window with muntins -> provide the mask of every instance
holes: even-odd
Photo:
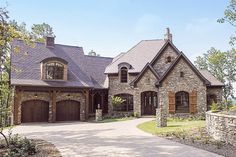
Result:
[[[127,94],[123,93],[125,94],[120,94],[114,95],[119,97],[121,98],[123,98],[121,99],[125,101],[123,103],[119,105],[113,106],[114,111],[122,111],[126,112],[129,111],[133,111],[133,95],[129,94]]]
[[[64,68],[63,64],[56,62],[49,62],[51,63],[46,63],[45,68],[45,79],[50,80],[63,80],[64,72]]]
[[[121,83],[127,83],[128,79],[128,69],[126,67],[122,67],[120,71],[120,79]]]
[[[175,95],[176,107],[176,112],[179,113],[188,113],[189,111],[189,94],[188,92],[180,91],[181,92],[177,92]]]

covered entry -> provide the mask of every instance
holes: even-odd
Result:
[[[156,113],[156,109],[158,105],[157,96],[157,92],[153,91],[144,91],[146,92],[142,92],[141,95],[141,103],[142,111],[142,115],[155,115]]]
[[[80,102],[72,100],[65,100],[57,102],[56,107],[56,121],[75,121],[80,120]]]
[[[33,122],[48,122],[49,112],[49,103],[47,101],[39,100],[29,100],[31,101],[26,101],[22,103],[21,108],[21,121],[22,123]]]

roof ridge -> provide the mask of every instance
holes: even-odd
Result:
[[[59,44],[55,43],[54,45],[65,46],[70,47],[83,48],[82,46],[68,45],[63,44]],[[44,44],[45,46],[45,43],[43,42],[37,41],[33,41],[33,43],[38,44]],[[22,42],[24,41],[21,39],[15,38],[15,40]]]
[[[112,57],[108,57],[100,56],[95,56],[87,55],[83,55],[86,57],[92,57],[97,58],[101,58],[114,59]]]

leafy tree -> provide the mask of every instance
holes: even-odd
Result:
[[[31,31],[32,39],[35,41],[43,42],[45,41],[45,37],[48,36],[55,36],[53,32],[53,28],[48,24],[44,23],[42,24],[33,24],[32,28],[31,26]]]
[[[6,137],[3,132],[3,128],[4,128],[9,124],[8,119],[8,118],[11,113],[11,98],[10,77],[10,69],[11,71],[10,62],[10,52],[16,51],[15,47],[13,48],[10,43],[12,42],[14,38],[18,38],[23,39],[26,43],[30,43],[28,34],[26,33],[22,33],[19,29],[21,28],[18,28],[14,27],[12,23],[9,22],[9,20],[8,11],[4,8],[0,8],[0,64],[0,115],[0,133],[4,138],[6,142],[7,146],[9,146],[8,141]]]
[[[125,100],[118,96],[112,96],[112,104],[116,106],[117,105],[118,106],[122,104]]]
[[[100,54],[98,54],[92,50],[88,53],[88,55],[93,56],[100,56]]]
[[[234,98],[233,83],[236,82],[236,68],[235,70],[236,64],[236,50],[234,49],[231,50],[226,52],[221,52],[221,51],[214,48],[211,48],[210,50],[203,54],[203,56],[198,56],[195,62],[194,62],[196,66],[200,69],[205,69],[212,73],[218,80],[225,84],[225,86],[223,89],[223,96],[226,101],[228,101],[228,99],[231,95],[232,98]]]
[[[234,27],[236,27],[236,0],[230,0],[230,4],[229,4],[224,12],[224,17],[220,19],[216,20],[220,23],[223,23],[228,22],[230,24]],[[233,45],[234,45],[234,44],[236,40],[236,31],[235,34],[230,37],[230,44]]]

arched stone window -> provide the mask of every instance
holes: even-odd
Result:
[[[178,91],[175,95],[176,108],[175,106],[176,109],[176,113],[188,113],[189,111],[189,94],[188,92],[180,91],[179,93]]]
[[[172,60],[171,56],[167,56],[169,57],[166,57],[166,63],[170,63]]]
[[[123,83],[127,83],[128,81],[128,71],[127,67],[121,67],[120,72],[120,82]]]
[[[124,111],[128,112],[129,111],[133,111],[133,95],[124,93],[119,94],[115,95],[115,96],[122,98],[124,101],[123,103],[119,105],[113,106],[113,110],[116,111]]]

